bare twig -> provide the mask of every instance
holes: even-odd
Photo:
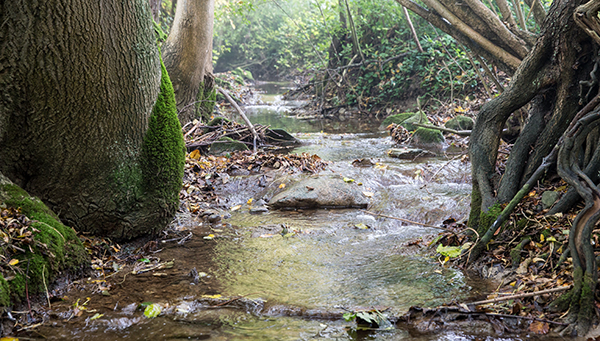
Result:
[[[510,300],[521,298],[531,297],[538,296],[543,294],[559,292],[565,291],[571,288],[571,286],[564,286],[566,287],[561,287],[550,289],[540,291],[536,292],[526,293],[508,296],[492,299],[467,303],[467,305],[481,305],[485,304],[494,303]],[[513,315],[508,315],[511,316]]]

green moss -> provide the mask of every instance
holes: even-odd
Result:
[[[164,203],[168,212],[173,213],[179,204],[179,192],[181,188],[185,161],[185,147],[180,123],[178,119],[174,91],[166,69],[161,58],[161,68],[162,72],[160,92],[150,117],[148,130],[144,139],[142,154],[142,172],[144,193],[152,200]]]
[[[473,119],[469,117],[462,115],[458,115],[445,123],[445,127],[450,129],[457,130],[472,130],[474,125]]]
[[[595,299],[594,294],[596,285],[596,281],[590,274],[586,272],[583,278],[582,288],[579,303],[578,324],[583,325],[590,325],[592,318],[595,314],[594,303]]]
[[[401,125],[409,131],[414,131],[420,128],[412,123],[426,124],[430,124],[430,122],[425,113],[421,112],[413,114],[413,115],[402,122]]]
[[[384,119],[382,123],[383,126],[388,126],[388,125],[393,123],[397,124],[401,124],[402,123],[409,118],[415,115],[415,113],[401,113],[397,114],[391,115]]]
[[[413,134],[412,141],[413,143],[421,145],[440,144],[444,143],[445,139],[443,135],[439,130],[420,127],[418,127]]]
[[[10,288],[8,283],[2,275],[1,273],[0,276],[0,307],[10,306]]]
[[[481,214],[480,210],[482,203],[482,198],[480,193],[478,187],[474,185],[471,194],[471,208],[469,218],[467,224],[467,226],[471,228],[476,230],[479,225],[479,219]]]
[[[494,222],[501,213],[502,212],[502,208],[500,204],[495,204],[486,212],[481,211],[479,219],[479,224],[477,228],[477,232],[482,236],[486,233],[487,230]]]
[[[37,198],[29,196],[26,192],[14,184],[1,181],[0,200],[10,207],[21,208],[21,212],[33,221],[31,226],[34,230],[33,237],[38,243],[30,244],[30,248],[26,248],[24,253],[15,254],[15,258],[19,260],[20,272],[16,272],[13,279],[7,282],[2,276],[0,283],[0,304],[5,305],[7,295],[17,302],[25,297],[26,281],[29,294],[35,294],[44,291],[44,279],[48,285],[62,270],[76,271],[89,264],[89,258],[86,251],[74,230],[61,223],[56,215],[44,204]]]

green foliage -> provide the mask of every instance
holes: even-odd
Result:
[[[164,202],[173,213],[179,202],[179,194],[182,184],[183,172],[185,160],[185,149],[181,127],[178,119],[173,87],[161,58],[161,66],[162,74],[160,92],[149,121],[149,127],[145,137],[142,153],[142,170],[145,192],[152,199]]]

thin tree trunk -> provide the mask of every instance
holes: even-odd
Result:
[[[205,74],[212,72],[212,47],[214,12],[214,0],[183,0],[178,3],[175,18],[168,38],[163,47],[163,58],[173,84],[177,104],[179,118],[182,125],[193,120],[196,114],[194,102],[197,100],[199,91],[204,79]]]

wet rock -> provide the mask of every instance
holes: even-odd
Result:
[[[398,114],[390,115],[382,122],[382,126],[387,126],[393,123],[397,124],[401,124],[409,118],[415,115],[415,113],[400,113]]]
[[[387,153],[389,156],[401,159],[413,159],[421,157],[432,157],[437,155],[432,152],[423,149],[415,148],[394,148],[387,151]]]
[[[248,150],[248,147],[243,143],[232,139],[228,137],[223,137],[213,143],[210,148],[210,153],[215,155],[227,153],[235,151],[241,151]]]
[[[270,200],[269,206],[276,209],[309,208],[366,208],[369,202],[356,183],[346,183],[340,176],[313,176],[289,185],[284,191],[277,194]]]
[[[414,144],[424,146],[437,146],[441,147],[445,141],[444,137],[440,130],[420,127],[414,131],[411,142]]]
[[[221,221],[222,217],[218,214],[212,214],[208,216],[207,220],[211,223],[216,223],[220,221]]]
[[[541,202],[544,209],[548,209],[553,206],[555,202],[559,199],[560,195],[560,193],[555,191],[544,191],[542,195]]]
[[[374,164],[372,160],[367,158],[362,158],[364,159],[357,159],[352,162],[352,165],[355,167],[372,167]]]
[[[252,214],[257,214],[266,213],[269,211],[267,207],[263,205],[264,206],[255,206],[251,208],[250,207],[249,213]]]
[[[458,115],[447,122],[445,123],[445,127],[449,129],[458,130],[456,131],[465,130],[472,130],[474,125],[473,119],[469,117],[462,115]]]

